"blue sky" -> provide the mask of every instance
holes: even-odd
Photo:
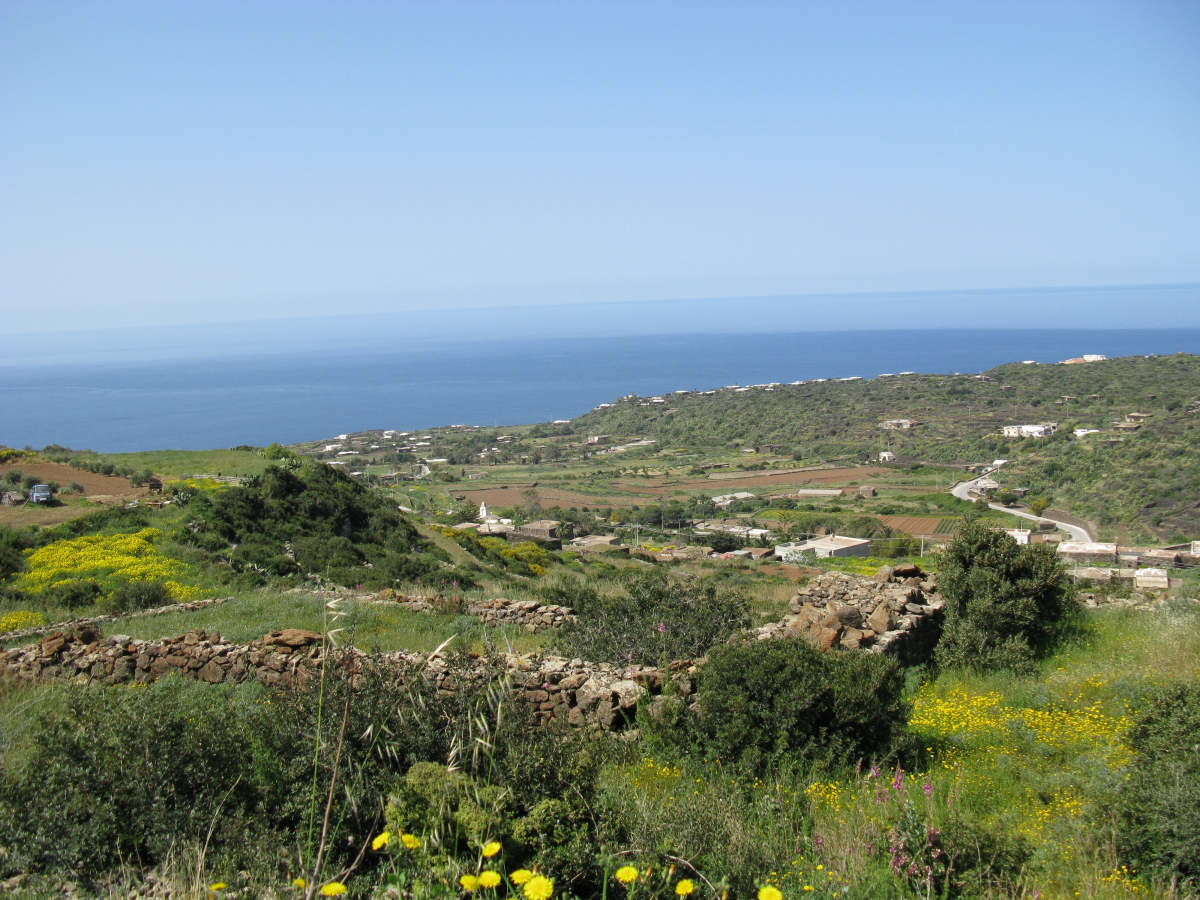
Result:
[[[1200,9],[1194,0],[773,3],[263,3],[65,3],[8,1],[0,5],[0,331],[17,332],[507,305],[551,305],[699,297],[789,295],[779,302],[802,307],[814,293],[1200,281]],[[1195,303],[1182,303],[1145,324],[1200,324]],[[846,305],[846,328],[870,314],[869,302]]]

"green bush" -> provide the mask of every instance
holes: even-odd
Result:
[[[121,864],[154,867],[173,853],[208,842],[209,866],[216,871],[254,868],[266,882],[286,883],[294,874],[297,849],[311,859],[310,818],[315,807],[317,836],[327,791],[333,783],[328,868],[335,872],[353,862],[363,838],[380,830],[389,789],[414,762],[448,759],[480,712],[479,692],[466,687],[445,698],[411,670],[395,664],[346,658],[332,660],[322,689],[267,691],[260,684],[213,685],[171,677],[142,686],[61,686],[18,731],[0,735],[0,878],[20,872],[48,872],[94,880]],[[375,863],[367,857],[364,873]]]
[[[1186,893],[1200,886],[1200,683],[1187,683],[1158,688],[1137,715],[1128,739],[1135,756],[1119,800],[1119,835],[1122,853],[1139,869],[1169,880],[1178,880]]]
[[[1044,657],[1077,622],[1079,610],[1070,580],[1052,548],[1045,545],[1018,545],[1013,538],[984,524],[981,519],[966,520],[956,539],[943,550],[938,585],[946,601],[944,630],[934,658],[942,667],[963,667],[982,671],[994,668],[1028,670],[1036,659]]]
[[[254,705],[252,693],[168,679],[141,690],[70,688],[63,701],[37,713],[24,747],[8,747],[0,781],[0,826],[8,852],[1,862],[6,874],[22,871],[75,872],[88,878],[130,859],[153,865],[183,838],[203,836],[210,823],[215,824],[214,846],[237,845],[244,823],[243,816],[263,799],[260,788],[242,774],[252,771],[253,739],[266,708]]]
[[[23,551],[25,547],[18,533],[5,526],[0,526],[0,582],[15,574],[24,570],[27,565]]]
[[[38,602],[50,607],[57,606],[70,610],[76,610],[96,604],[103,597],[104,590],[100,583],[92,579],[70,579],[56,584],[42,592]]]
[[[559,646],[570,655],[596,660],[627,664],[632,663],[657,665],[669,660],[697,657],[738,630],[749,625],[747,601],[740,593],[697,578],[680,578],[653,571],[626,576],[619,583],[618,590],[610,595],[580,592],[575,597],[576,623],[564,630],[559,639]]]
[[[895,662],[880,655],[845,652],[822,653],[798,638],[778,641],[734,644],[713,649],[699,676],[697,730],[700,750],[727,763],[755,772],[791,759],[846,763],[885,756],[905,727],[908,710],[901,698],[904,678]]]
[[[129,581],[116,588],[104,604],[109,613],[124,613],[144,609],[150,609],[164,606],[173,602],[173,597],[169,589],[161,583],[148,581]]]

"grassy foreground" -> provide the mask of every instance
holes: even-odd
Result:
[[[1107,610],[1089,613],[1082,633],[1027,676],[911,673],[906,694],[912,706],[909,736],[897,755],[851,767],[798,765],[755,774],[681,748],[645,719],[642,739],[632,743],[533,733],[526,725],[502,725],[500,706],[482,703],[459,739],[423,746],[433,773],[402,764],[393,775],[354,785],[369,803],[371,789],[392,785],[373,801],[381,813],[364,833],[343,836],[353,843],[375,842],[353,866],[341,861],[313,886],[296,859],[303,834],[254,835],[249,847],[204,849],[205,829],[167,835],[158,871],[185,896],[298,896],[330,883],[356,896],[448,897],[469,895],[626,896],[755,896],[876,898],[926,896],[1057,897],[1190,896],[1187,890],[1123,865],[1117,811],[1133,754],[1125,738],[1148,690],[1167,683],[1200,681],[1200,618],[1191,606],[1154,613]],[[192,685],[166,683],[123,693],[121,704],[176,711],[231,741],[251,738],[241,729],[281,727],[271,704],[283,702],[250,686],[204,701]],[[80,702],[67,687],[7,685],[0,714],[6,794],[31,759],[46,736],[36,721]],[[289,717],[287,746],[298,749],[330,731],[308,707],[306,717]],[[132,860],[96,880],[97,890],[115,892],[144,877]],[[330,776],[343,778],[346,792],[366,761],[343,758],[339,771],[320,769],[318,818]],[[549,781],[554,791],[527,806],[512,792],[545,790]],[[31,895],[50,888],[54,874],[25,880]],[[201,823],[219,814],[219,792],[213,791]],[[137,789],[108,774],[107,789]],[[0,862],[21,855],[4,845]],[[522,880],[536,869],[542,881]]]

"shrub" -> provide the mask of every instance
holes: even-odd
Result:
[[[842,763],[886,755],[907,721],[907,707],[902,701],[903,677],[894,661],[879,655],[841,652],[822,653],[801,639],[728,645],[713,649],[699,675],[697,727],[701,748],[711,756],[754,772],[791,758]]]
[[[88,878],[124,860],[157,861],[181,838],[203,835],[211,820],[215,825],[214,846],[238,841],[241,824],[238,809],[252,809],[260,794],[250,779],[237,777],[248,768],[253,721],[260,717],[254,704],[246,704],[247,693],[169,678],[143,690],[70,688],[63,701],[37,712],[21,752],[6,759],[0,786],[0,829],[10,852],[4,862],[5,871],[75,871]],[[231,792],[220,815],[222,796]]]
[[[1128,779],[1119,799],[1119,838],[1123,855],[1140,868],[1172,881],[1178,879],[1187,890],[1200,886],[1200,684],[1194,682],[1158,688],[1137,715],[1127,741],[1135,753]]]
[[[23,550],[23,544],[18,534],[8,527],[0,526],[0,583],[12,575],[23,571],[26,567],[26,560]]]
[[[740,593],[700,579],[671,577],[658,571],[627,576],[612,595],[582,592],[575,597],[577,622],[562,633],[558,644],[568,653],[586,658],[624,663],[659,664],[667,660],[696,657],[750,623],[746,600]]]
[[[59,606],[69,610],[74,610],[90,606],[98,602],[104,593],[103,587],[94,579],[73,578],[59,582],[41,593],[39,600],[48,606]]]
[[[1078,610],[1073,588],[1063,566],[1050,547],[1043,545],[1020,546],[1009,536],[975,519],[966,521],[955,539],[943,551],[938,583],[946,601],[946,624],[934,658],[940,666],[986,670],[992,668],[1026,669],[1051,650],[1077,621]]]
[[[147,581],[131,581],[117,587],[105,602],[106,610],[113,613],[122,613],[164,606],[174,601],[170,589],[159,582]]]

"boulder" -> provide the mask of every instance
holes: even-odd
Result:
[[[847,627],[857,627],[861,625],[863,621],[863,615],[860,609],[855,606],[847,605],[843,605],[837,609],[835,615],[840,624]]]
[[[621,680],[611,684],[611,689],[616,698],[617,703],[621,709],[633,709],[643,693],[643,688],[634,680]]]
[[[322,643],[325,635],[317,632],[301,629],[284,629],[279,631],[273,631],[263,638],[262,643],[266,645],[274,645],[292,648],[304,647],[316,643]]]
[[[866,621],[867,626],[871,628],[875,633],[881,634],[891,630],[894,626],[895,619],[891,608],[887,602],[883,601],[878,604]]]

